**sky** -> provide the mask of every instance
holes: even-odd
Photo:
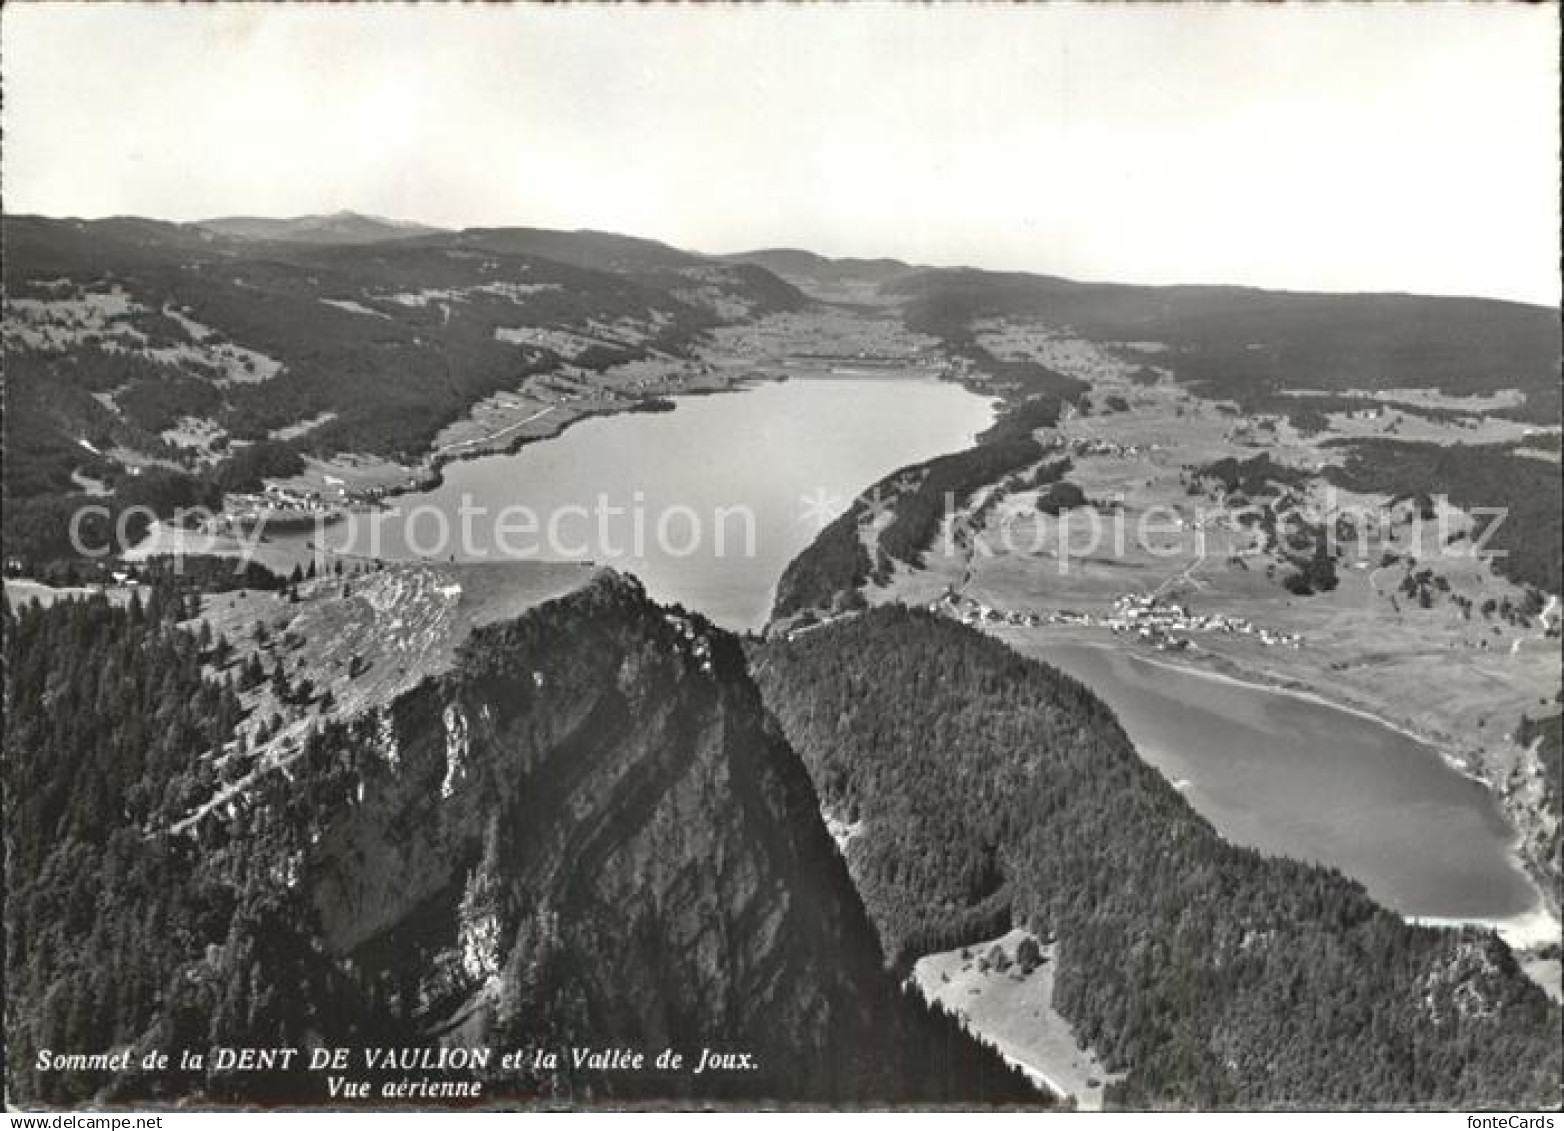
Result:
[[[231,214],[295,215],[347,209],[453,227],[513,225],[622,231],[712,253],[775,246],[1131,282],[1223,282],[1297,289],[1475,294],[1557,305],[1559,294],[1558,9],[1551,5],[939,5],[566,6],[11,4],[0,12],[4,203],[6,212],[88,217],[129,213],[183,221]]]

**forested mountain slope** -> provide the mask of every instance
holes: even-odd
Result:
[[[1508,949],[1493,935],[1409,927],[1338,873],[1229,845],[1135,752],[1109,710],[1080,684],[948,619],[889,605],[758,647],[754,667],[763,696],[806,763],[828,810],[862,825],[850,848],[850,867],[888,952],[904,967],[920,954],[990,937],[1013,923],[1059,941],[1055,1005],[1113,1070],[1128,1073],[1106,1096],[1120,1106],[1552,1107],[1560,1101],[1559,1009],[1520,973]]]

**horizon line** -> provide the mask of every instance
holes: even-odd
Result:
[[[886,254],[829,254],[813,250],[802,244],[771,244],[732,251],[709,251],[681,245],[663,237],[596,227],[550,227],[524,223],[481,223],[455,227],[345,207],[283,216],[254,212],[227,212],[194,219],[178,219],[127,212],[115,212],[96,216],[47,214],[42,212],[5,210],[0,214],[5,220],[31,218],[60,222],[98,223],[119,220],[136,220],[199,228],[219,221],[256,220],[280,223],[345,216],[387,224],[426,229],[403,238],[443,234],[455,235],[476,231],[520,230],[571,235],[602,235],[655,243],[672,250],[709,259],[732,259],[772,252],[798,252],[829,262],[853,261],[898,263],[913,271],[966,271],[1057,280],[1083,286],[1124,287],[1163,289],[1247,290],[1274,294],[1355,297],[1390,297],[1429,298],[1501,303],[1564,312],[1564,276],[1560,282],[1560,290],[1551,301],[1461,291],[1419,291],[1397,288],[1326,290],[1286,285],[1247,282],[1137,281],[1067,276],[1032,267],[988,266],[971,263],[921,263]],[[394,239],[365,241],[369,244],[401,242]],[[353,246],[325,241],[315,246]]]

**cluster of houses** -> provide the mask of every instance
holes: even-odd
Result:
[[[1146,448],[1136,444],[1127,444],[1086,437],[1071,437],[1068,442],[1069,451],[1073,454],[1085,456],[1102,455],[1123,458],[1134,458],[1154,448]]]
[[[1249,636],[1268,646],[1301,647],[1301,637],[1297,634],[1260,627],[1244,619],[1220,614],[1194,614],[1183,605],[1162,602],[1152,595],[1124,594],[1114,600],[1111,613],[1105,618],[1071,610],[1057,610],[1047,613],[1025,612],[998,609],[949,589],[942,597],[928,604],[929,611],[953,617],[972,627],[994,623],[1026,628],[1052,624],[1107,628],[1117,634],[1134,636],[1137,640],[1164,651],[1182,651],[1191,646],[1187,634],[1212,632]]]
[[[261,493],[230,493],[221,512],[202,524],[202,533],[214,535],[241,535],[259,521],[287,520],[309,516],[335,516],[350,500],[342,487],[331,488],[326,492],[291,488],[269,483]]]
[[[1301,647],[1301,638],[1297,634],[1260,627],[1245,619],[1221,614],[1193,614],[1184,605],[1162,602],[1152,595],[1124,594],[1115,599],[1112,612],[1103,623],[1115,633],[1135,635],[1139,639],[1168,649],[1181,650],[1188,647],[1188,639],[1178,633],[1221,633],[1251,636],[1267,646]]]
[[[978,376],[976,368],[970,359],[958,356],[947,360],[940,369],[936,376],[941,380],[959,381]]]
[[[1006,624],[1019,627],[1034,627],[1046,622],[1041,614],[1010,611],[993,608],[972,598],[959,594],[951,589],[944,596],[928,604],[928,611],[951,616],[970,626],[974,626],[985,623]]]
[[[346,491],[340,483],[329,487],[326,491],[290,488],[273,483],[266,485],[261,496],[236,496],[241,499],[259,500],[264,504],[276,509],[298,510],[312,513],[328,509],[345,498]]]
[[[714,366],[705,362],[682,362],[679,366],[654,376],[632,378],[629,383],[631,388],[640,391],[655,389],[671,389],[676,390],[693,377],[707,376],[715,372]]]

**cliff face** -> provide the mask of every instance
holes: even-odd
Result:
[[[654,1053],[671,1045],[695,1064],[703,1048],[752,1054],[757,1066],[722,1074],[620,1077],[538,1072],[502,1081],[515,1092],[625,1098],[690,1094],[868,1102],[907,1098],[1019,1099],[1027,1094],[964,1036],[902,995],[885,972],[872,928],[822,822],[808,776],[759,702],[736,641],[694,618],[650,604],[633,580],[608,575],[513,622],[477,630],[448,675],[425,682],[356,728],[356,782],[307,855],[304,878],[328,949],[354,971],[400,1039],[515,1047],[626,1044]]]

